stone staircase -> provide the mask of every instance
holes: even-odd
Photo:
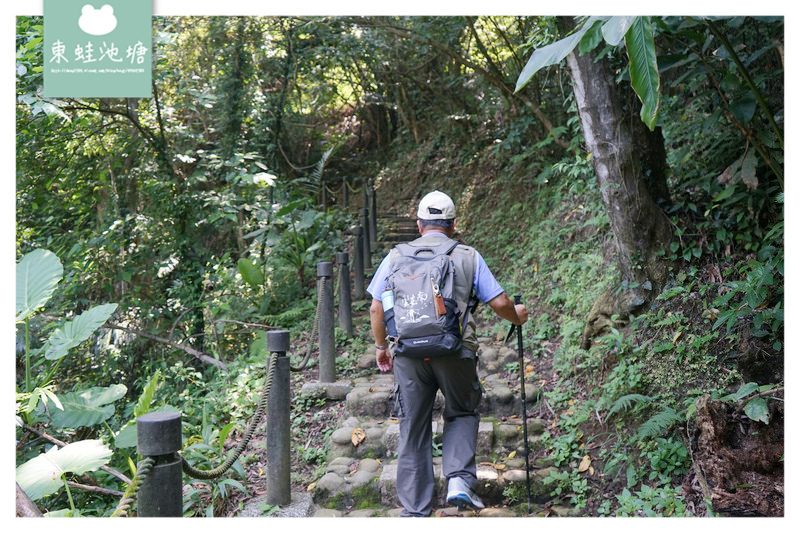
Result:
[[[353,380],[352,389],[346,396],[344,414],[331,435],[325,475],[315,482],[311,491],[315,507],[314,516],[398,516],[401,510],[396,495],[398,420],[392,417],[394,404],[394,384],[392,374],[375,374]],[[482,417],[479,427],[477,458],[478,494],[487,506],[478,516],[527,516],[524,449],[518,376],[514,366],[519,363],[516,351],[486,338],[480,338],[479,373],[484,389],[480,410]],[[545,455],[541,438],[546,422],[537,418],[528,418],[528,439],[532,458],[530,475],[532,501],[539,506],[549,501],[551,488],[544,480],[554,471],[552,463]],[[441,444],[443,398],[439,392],[434,405],[433,430],[436,491],[435,514],[446,516],[473,516],[477,513],[449,508],[445,501],[446,482],[441,473],[441,457],[437,457],[437,446]],[[527,411],[531,413],[542,395],[535,384],[526,382]],[[570,510],[557,508],[548,512],[568,514]],[[364,366],[369,364],[366,354]]]
[[[413,240],[419,236],[415,218],[407,215],[391,214],[380,214],[377,219],[378,225],[378,240],[390,247],[399,242],[407,242]]]

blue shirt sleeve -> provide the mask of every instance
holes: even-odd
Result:
[[[389,255],[387,254],[384,258],[375,272],[371,281],[366,291],[371,294],[374,299],[381,301],[382,299],[382,294],[386,287],[386,279],[390,272],[390,266]]]
[[[475,249],[476,260],[476,264],[473,284],[474,294],[482,303],[486,303],[505,292],[493,275],[485,261],[478,251]]]

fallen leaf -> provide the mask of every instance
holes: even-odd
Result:
[[[498,463],[493,466],[496,468],[496,469],[502,471],[507,469],[507,465],[502,463]]]
[[[312,491],[316,486],[316,482],[312,482],[309,486],[308,484],[307,490],[306,488],[307,492],[308,492]]]
[[[588,455],[584,455],[578,468],[578,472],[583,472],[589,469],[591,465],[591,459],[590,455],[586,454]]]
[[[507,459],[513,459],[516,455],[516,450],[514,450],[508,455]]]
[[[262,468],[259,468],[258,473],[259,477],[263,476],[264,472]]]
[[[365,431],[361,428],[356,428],[351,435],[351,441],[354,447],[356,447],[360,444],[366,439],[366,435]]]
[[[594,475],[594,469],[591,465],[589,468],[589,473],[590,475]]]
[[[673,344],[680,338],[683,333],[683,330],[678,330],[680,331],[677,331],[673,338],[672,342]]]

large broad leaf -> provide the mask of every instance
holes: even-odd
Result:
[[[264,282],[264,277],[263,272],[259,269],[247,258],[240,258],[237,263],[237,267],[245,282],[253,288],[258,289]]]
[[[568,54],[574,50],[584,35],[601,17],[590,17],[576,32],[565,38],[535,50],[529,59],[518,78],[515,90],[517,92],[523,88],[530,80],[536,72],[545,67],[560,63]]]
[[[57,256],[48,250],[42,249],[37,249],[25,255],[16,266],[16,322],[22,322],[37,309],[45,305],[51,296],[63,275],[63,268]]]
[[[602,34],[607,43],[613,46],[617,46],[621,42],[636,19],[641,18],[636,16],[614,16],[609,18],[602,28]]]
[[[628,53],[632,87],[642,102],[641,118],[651,131],[655,128],[660,105],[660,83],[652,25],[648,17],[636,17],[625,35],[625,42]]]
[[[765,399],[759,397],[751,400],[744,406],[744,412],[750,419],[768,424],[769,422],[769,409]]]
[[[98,305],[84,312],[72,320],[67,322],[59,329],[51,335],[44,348],[45,352],[45,358],[49,360],[55,360],[65,356],[69,350],[84,341],[101,326],[105,323],[118,307],[116,303]]]
[[[47,452],[39,455],[16,468],[16,481],[31,499],[36,500],[53,493],[63,486],[62,475],[67,472],[78,474],[95,470],[108,463],[113,452],[99,440],[84,440],[69,444],[58,450],[55,446]]]
[[[67,393],[59,397],[64,410],[51,410],[51,416],[52,424],[58,427],[75,428],[99,424],[114,415],[114,409],[113,402],[123,397],[127,391],[127,386],[120,384],[104,387],[93,387],[84,391]]]

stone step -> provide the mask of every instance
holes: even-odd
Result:
[[[382,461],[370,458],[361,459],[340,457],[329,462],[326,473],[315,483],[311,490],[315,505],[323,509],[345,511],[400,507],[396,492],[397,472],[397,460]],[[526,478],[523,459],[494,463],[482,462],[477,465],[478,482],[476,492],[486,506],[511,506],[527,501]],[[542,504],[550,500],[552,487],[546,480],[556,470],[552,467],[532,469],[530,476],[531,498],[533,503]],[[446,499],[447,481],[442,475],[441,457],[434,457],[435,507],[447,507]]]

